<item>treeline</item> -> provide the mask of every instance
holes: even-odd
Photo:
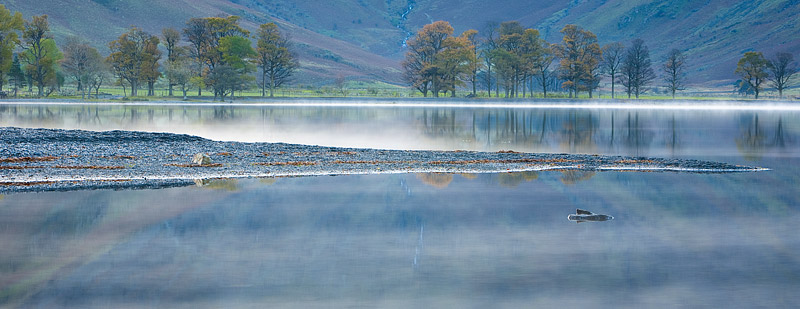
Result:
[[[20,12],[12,13],[0,4],[0,93],[8,80],[15,97],[19,89],[37,87],[38,96],[48,96],[62,86],[67,79],[73,79],[84,98],[94,90],[96,97],[101,86],[113,83],[122,86],[125,95],[137,96],[140,89],[146,86],[148,96],[153,96],[155,83],[163,77],[168,83],[170,97],[174,87],[179,87],[185,98],[190,88],[196,88],[200,97],[204,89],[212,90],[215,98],[223,99],[238,90],[250,89],[256,81],[261,89],[262,96],[274,94],[274,90],[288,81],[299,65],[298,58],[288,37],[280,32],[274,23],[262,24],[254,35],[241,27],[238,16],[198,18],[190,18],[183,29],[164,28],[160,36],[148,33],[136,27],[132,27],[109,44],[110,54],[105,57],[81,38],[69,37],[60,49],[52,36],[47,15],[32,16],[30,20],[24,20]],[[254,49],[251,38],[256,40]],[[252,73],[259,74],[257,79]]]
[[[779,97],[783,97],[783,92],[787,87],[790,80],[793,75],[798,72],[798,68],[794,62],[792,53],[780,52],[770,59],[765,58],[762,52],[746,52],[738,62],[735,73],[743,79],[736,82],[740,93],[746,94],[753,93],[756,99],[764,88],[764,82],[769,81],[772,86],[778,91]]]
[[[402,64],[405,80],[426,97],[430,93],[435,97],[448,93],[455,98],[456,88],[471,86],[472,90],[471,96],[476,96],[478,86],[484,87],[490,96],[501,97],[501,91],[504,97],[533,97],[536,90],[546,97],[553,84],[560,84],[560,88],[567,92],[570,98],[584,91],[591,98],[604,76],[610,78],[613,99],[619,82],[628,97],[639,97],[658,77],[655,71],[659,71],[663,84],[674,98],[677,91],[685,89],[687,56],[677,49],[670,50],[659,64],[653,65],[648,47],[642,39],[634,39],[627,48],[622,42],[614,42],[600,47],[596,34],[575,25],[566,25],[560,32],[564,35],[560,43],[551,44],[542,39],[537,29],[526,28],[515,21],[488,24],[483,34],[475,30],[468,30],[455,37],[453,28],[447,21],[437,21],[424,27],[407,42],[408,51]],[[782,96],[790,77],[797,72],[791,53],[780,53],[770,60],[766,60],[761,53],[747,52],[735,72],[743,77],[744,83],[754,89],[757,98],[763,81],[769,79]]]

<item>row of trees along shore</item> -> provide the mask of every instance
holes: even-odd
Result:
[[[80,37],[68,37],[60,48],[53,38],[46,14],[25,20],[19,12],[12,13],[0,3],[0,90],[2,94],[7,80],[15,94],[26,85],[30,93],[35,85],[39,97],[50,95],[71,78],[84,98],[93,91],[97,98],[101,86],[120,85],[125,95],[137,96],[141,88],[147,88],[147,96],[153,96],[156,81],[167,81],[169,96],[173,96],[173,88],[178,87],[185,98],[189,89],[196,89],[199,97],[205,89],[211,90],[215,98],[223,99],[236,91],[247,90],[256,82],[263,96],[274,96],[274,91],[288,81],[299,66],[297,54],[293,51],[291,40],[273,23],[262,24],[254,34],[239,26],[239,16],[190,18],[183,29],[164,28],[159,37],[134,26],[107,45],[111,53],[106,57]],[[533,97],[536,90],[546,97],[549,91],[566,91],[571,98],[584,91],[591,98],[604,77],[610,77],[612,99],[620,85],[628,97],[639,97],[657,78],[656,71],[660,71],[664,84],[673,96],[685,87],[686,56],[678,49],[672,49],[654,70],[648,48],[642,39],[634,39],[627,48],[619,41],[600,46],[594,33],[575,25],[566,25],[561,31],[563,38],[558,44],[551,44],[542,39],[538,30],[523,27],[519,22],[488,23],[483,33],[470,29],[457,36],[449,22],[438,21],[424,27],[407,42],[407,54],[402,64],[405,81],[425,96],[455,95],[457,88],[471,86],[471,96],[477,96],[478,87],[485,88],[490,96],[500,97],[502,88],[504,97]],[[779,53],[767,60],[761,52],[746,52],[734,72],[742,78],[736,84],[741,93],[753,93],[757,99],[767,84],[772,84],[781,97],[791,78],[798,70],[791,53]],[[345,78],[340,75],[334,83],[344,92]]]
[[[627,48],[620,42],[613,42],[601,47],[595,34],[576,25],[567,25],[560,31],[563,35],[562,42],[551,44],[542,39],[538,30],[524,27],[516,21],[487,24],[485,32],[480,34],[475,30],[468,30],[455,37],[453,28],[447,21],[438,21],[425,26],[407,42],[408,50],[402,64],[405,80],[427,97],[429,93],[436,97],[449,92],[454,98],[456,89],[471,84],[472,92],[469,96],[476,96],[479,83],[485,88],[489,96],[501,97],[501,87],[506,98],[534,96],[534,89],[541,91],[543,97],[547,97],[547,92],[560,88],[568,92],[569,98],[576,97],[579,92],[587,92],[590,99],[604,76],[610,78],[612,99],[615,94],[617,85],[621,84],[628,98],[640,96],[657,78],[656,70],[660,71],[664,84],[674,99],[677,91],[685,89],[687,56],[681,50],[673,49],[668,52],[659,66],[654,70],[649,50],[642,39],[634,39]],[[752,90],[757,98],[764,86],[763,82],[769,79],[782,97],[791,76],[798,71],[791,53],[779,53],[772,59],[767,59],[759,52],[746,52],[734,72],[742,77],[740,84]]]
[[[166,78],[169,86],[169,96],[173,96],[173,88],[179,86],[185,98],[190,87],[196,88],[200,97],[204,89],[210,89],[216,98],[223,99],[235,91],[247,89],[257,80],[262,96],[274,94],[274,90],[289,80],[299,66],[298,58],[288,37],[281,33],[274,23],[261,24],[255,35],[239,26],[239,16],[198,18],[190,18],[182,31],[171,28],[164,28],[160,37],[133,27],[108,44],[111,53],[105,58],[87,42],[77,37],[68,37],[60,50],[53,38],[48,21],[48,15],[32,16],[30,20],[24,20],[20,12],[12,13],[0,4],[0,93],[7,79],[16,97],[18,89],[37,87],[38,96],[48,96],[59,88],[68,77],[74,80],[83,98],[94,89],[96,97],[101,86],[113,83],[122,86],[126,97],[128,88],[131,96],[137,96],[140,88],[146,86],[148,96],[154,96],[154,84],[161,78]],[[252,45],[251,36],[256,40],[255,49]],[[259,79],[253,76],[254,71],[259,73]],[[164,57],[160,44],[167,53]]]

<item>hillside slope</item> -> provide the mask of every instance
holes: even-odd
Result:
[[[476,0],[454,1],[418,0],[416,9],[410,14],[409,21],[416,28],[433,20],[449,20],[459,32],[471,28],[482,30],[487,21],[519,20],[523,25],[539,29],[552,44],[561,40],[559,31],[565,24],[577,24],[595,33],[602,44],[617,41],[628,43],[635,38],[643,38],[650,49],[654,62],[660,62],[665,53],[674,47],[688,54],[689,77],[691,82],[718,85],[725,84],[736,78],[733,73],[737,61],[745,51],[763,51],[767,57],[778,51],[788,51],[794,53],[796,58],[800,58],[800,25],[797,21],[800,16],[800,0],[716,0],[694,1],[686,0],[668,1],[620,0],[588,1],[584,0],[564,1],[527,1],[519,0],[483,1]]]
[[[302,57],[304,69],[298,77],[300,83],[326,84],[338,75],[397,83],[402,83],[399,64],[404,52],[404,40],[427,23],[438,20],[448,20],[459,32],[469,29],[484,30],[487,23],[517,20],[526,26],[538,28],[551,43],[560,41],[559,31],[565,24],[577,24],[597,34],[601,44],[617,41],[628,43],[635,38],[643,38],[650,49],[654,63],[658,63],[669,49],[677,48],[689,55],[688,70],[690,82],[715,86],[727,85],[736,77],[733,72],[737,61],[745,51],[758,50],[769,56],[778,51],[790,51],[800,58],[800,3],[796,0],[718,0],[688,1],[613,0],[591,1],[584,0],[556,1],[499,0],[495,1],[469,0],[349,0],[311,1],[281,0],[140,0],[8,0],[6,6],[25,15],[49,14],[58,36],[75,34],[88,38],[97,46],[103,46],[133,24],[155,34],[166,26],[181,28],[188,18],[235,14],[243,17],[245,27],[253,29],[260,23],[274,21],[293,36]]]
[[[322,3],[285,0],[262,1],[256,0],[236,0],[236,2],[251,9],[282,18],[313,31],[353,43],[371,52],[396,59],[402,58],[404,48],[402,44],[405,38],[427,24],[437,20],[449,21],[458,33],[468,29],[484,30],[488,22],[516,20],[527,26],[539,29],[551,43],[560,42],[560,29],[567,24],[577,24],[597,34],[601,44],[617,41],[628,43],[635,38],[643,38],[650,49],[654,63],[660,62],[663,56],[673,47],[683,51],[688,55],[688,76],[691,82],[712,85],[727,85],[736,77],[733,73],[737,61],[745,51],[760,50],[768,56],[780,51],[793,52],[800,59],[800,23],[795,22],[800,16],[800,0],[712,0],[698,1],[606,0],[598,1],[576,0],[567,1],[544,0],[536,1],[514,0],[483,1],[479,0],[333,0]]]
[[[345,76],[351,79],[378,80],[396,84],[402,82],[398,61],[367,51],[360,46],[303,28],[283,19],[224,0],[141,0],[137,1],[117,0],[11,0],[5,4],[8,9],[21,12],[27,20],[33,15],[48,14],[51,26],[58,42],[63,42],[67,36],[74,35],[84,38],[100,49],[104,55],[108,52],[107,44],[126,31],[131,26],[136,26],[154,34],[160,35],[162,29],[168,27],[182,29],[189,18],[225,15],[242,15],[242,26],[254,32],[261,23],[274,22],[291,36],[300,55],[301,69],[295,78],[299,84],[328,84],[339,75]]]

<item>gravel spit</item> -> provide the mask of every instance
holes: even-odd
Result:
[[[442,151],[414,151],[342,148],[276,143],[250,143],[214,141],[190,135],[125,131],[112,131],[100,132],[76,130],[30,129],[0,126],[0,193],[94,189],[142,189],[194,185],[197,179],[397,173],[492,173],[551,170],[622,171],[719,173],[761,171],[767,169],[706,161],[639,157],[502,152]],[[206,154],[210,159],[211,163],[201,165],[192,162],[196,154]]]

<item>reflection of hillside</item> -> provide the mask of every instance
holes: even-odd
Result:
[[[441,189],[445,188],[449,186],[453,179],[453,174],[433,173],[426,173],[424,174],[417,174],[416,177],[426,184],[436,188]]]
[[[68,273],[106,253],[135,233],[154,225],[191,211],[200,206],[211,204],[228,196],[218,192],[201,190],[175,197],[163,191],[150,195],[135,191],[129,192],[100,191],[90,192],[72,192],[47,195],[15,196],[24,200],[0,207],[0,218],[14,218],[14,220],[3,221],[3,235],[23,239],[33,239],[33,242],[5,241],[0,249],[0,298],[5,305],[20,303],[35,294],[47,284],[48,280]],[[38,201],[32,204],[30,198]]]

